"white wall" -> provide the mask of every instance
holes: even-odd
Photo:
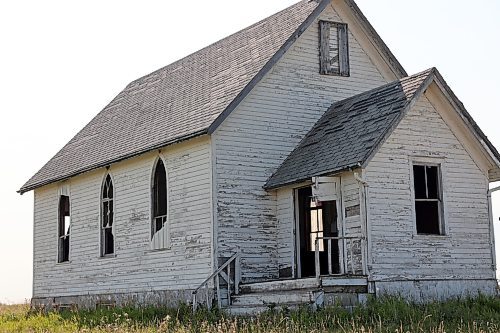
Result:
[[[275,192],[269,193],[262,189],[267,179],[332,103],[384,84],[385,80],[351,33],[349,37],[351,77],[325,76],[319,74],[319,43],[318,20],[342,21],[329,5],[317,20],[311,25],[284,56],[214,133],[215,148],[217,159],[216,181],[217,201],[217,215],[220,255],[228,257],[240,246],[243,251],[243,276],[247,281],[278,278],[278,235],[276,216],[277,205]]]
[[[171,248],[163,251],[150,252],[151,223],[150,218],[150,191],[153,165],[158,155],[156,151],[111,166],[110,171],[114,181],[115,197],[115,258],[100,258],[99,235],[100,217],[100,192],[105,170],[101,169],[69,179],[72,217],[72,226],[70,238],[70,263],[57,263],[58,185],[51,185],[35,190],[34,297],[74,296],[91,294],[122,293],[162,290],[193,289],[210,274],[212,265],[211,170],[210,144],[208,138],[204,137],[161,149],[166,165],[168,177]]]
[[[472,159],[425,95],[405,117],[366,168],[366,178],[369,184],[369,202],[372,243],[372,272],[374,280],[441,279],[489,279],[494,278],[490,242],[487,199],[488,179]],[[413,186],[410,178],[411,168],[410,163],[411,159],[441,163],[442,172],[446,236],[432,236],[416,235],[411,190]]]

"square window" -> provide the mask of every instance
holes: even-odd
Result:
[[[443,230],[442,211],[442,196],[440,182],[440,169],[438,166],[426,165],[413,165],[414,195],[415,193],[415,209],[417,234],[438,235],[444,234]]]
[[[327,21],[320,21],[320,73],[327,75],[350,76],[349,62],[348,31],[347,24]]]

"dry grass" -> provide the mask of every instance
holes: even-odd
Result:
[[[223,333],[243,332],[248,333],[264,332],[279,333],[326,332],[400,333],[413,332],[433,332],[437,333],[454,332],[487,333],[500,332],[500,298],[481,297],[474,300],[470,299],[420,305],[410,304],[401,299],[391,298],[369,302],[367,306],[356,309],[353,313],[334,307],[315,312],[305,309],[290,311],[283,309],[271,311],[256,318],[231,318],[215,310],[201,310],[193,315],[188,306],[182,306],[176,309],[165,309],[157,308],[100,310],[43,314],[30,312],[28,305],[14,305],[10,306],[0,305],[0,332],[131,332],[135,333],[158,332],[183,333],[192,332]]]

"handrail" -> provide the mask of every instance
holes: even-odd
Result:
[[[321,269],[319,252],[319,241],[327,241],[328,269],[328,274],[333,275],[332,257],[332,241],[342,241],[342,250],[343,254],[342,256],[343,274],[349,274],[348,250],[347,245],[348,240],[350,246],[349,248],[351,256],[350,266],[350,273],[354,276],[356,272],[354,266],[353,254],[354,254],[353,244],[355,240],[359,240],[361,243],[361,252],[363,253],[365,245],[366,237],[357,237],[353,236],[349,237],[317,237],[315,241],[315,262],[316,278],[320,278],[321,273]],[[363,262],[361,263],[363,274],[366,274],[365,270],[365,266]],[[362,254],[361,260],[364,261],[364,257]]]
[[[221,275],[226,268],[227,270],[228,298],[228,302],[230,302],[231,294],[231,263],[235,262],[234,277],[234,284],[235,294],[239,294],[239,286],[241,278],[240,274],[240,263],[241,253],[238,251],[232,256],[206,279],[192,292],[193,296],[193,311],[196,311],[197,305],[197,295],[201,288],[205,287],[206,293],[206,299],[207,307],[210,307],[210,302],[208,292],[208,283],[215,278],[216,280],[216,284],[218,303],[219,309],[221,306],[220,290],[219,281],[219,275]],[[223,275],[222,277],[224,280],[225,278]]]

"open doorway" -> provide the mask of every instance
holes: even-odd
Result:
[[[299,278],[313,277],[316,275],[315,268],[315,242],[317,238],[328,237],[338,237],[339,234],[337,222],[338,218],[337,205],[336,201],[319,202],[314,200],[311,187],[306,187],[297,190],[296,210],[298,223],[297,228],[297,270]],[[321,274],[328,274],[328,241],[324,240],[320,240],[319,245]],[[331,252],[332,264],[332,269],[334,274],[340,273],[339,254],[338,240],[332,240]]]

